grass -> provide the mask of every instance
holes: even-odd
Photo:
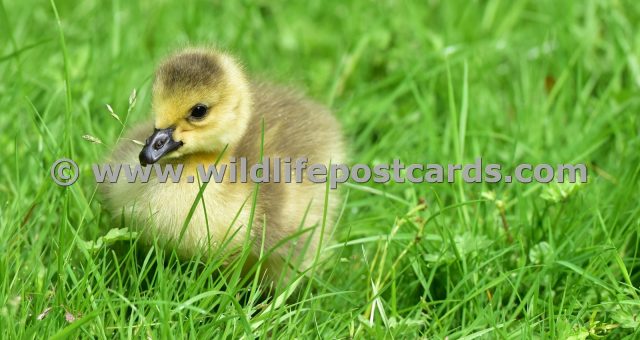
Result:
[[[635,338],[639,332],[640,126],[640,5],[632,1],[381,1],[274,1],[5,1],[0,5],[0,151],[0,337],[4,339],[64,337],[109,338],[148,337],[156,338],[319,337],[329,338],[416,337],[460,339],[487,338]],[[348,137],[352,163],[390,163],[395,157],[406,163],[470,163],[480,156],[486,162],[504,164],[509,172],[519,163],[587,163],[590,183],[559,188],[556,184],[485,183],[481,184],[351,184],[342,186],[346,198],[331,255],[294,299],[263,300],[243,283],[236,266],[220,267],[220,261],[177,261],[175,256],[160,249],[139,249],[133,240],[123,240],[90,252],[82,242],[96,240],[118,225],[103,209],[90,176],[90,164],[103,160],[123,129],[104,106],[108,103],[127,126],[148,116],[151,76],[158,59],[188,43],[200,45],[216,44],[238,55],[252,74],[305,89],[311,96],[333,108]],[[49,166],[64,155],[81,164],[80,182],[64,189],[49,179]],[[128,97],[137,88],[137,105],[129,112]],[[101,145],[84,140],[83,134],[100,139]]]

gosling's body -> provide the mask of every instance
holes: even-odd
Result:
[[[292,91],[248,80],[230,57],[216,52],[201,50],[189,50],[170,58],[159,68],[154,86],[153,107],[156,121],[142,124],[131,131],[129,138],[144,140],[156,130],[174,126],[173,135],[175,143],[183,143],[159,162],[185,165],[180,183],[159,183],[153,179],[147,183],[127,183],[123,180],[106,186],[107,205],[113,213],[141,229],[143,242],[150,243],[155,239],[173,248],[183,257],[188,258],[199,254],[212,255],[224,250],[231,260],[249,238],[251,253],[249,265],[262,255],[273,251],[261,267],[270,284],[282,279],[285,283],[291,276],[291,267],[302,272],[309,267],[321,243],[327,244],[339,201],[335,190],[326,191],[326,185],[311,183],[306,177],[302,183],[260,183],[252,224],[250,219],[256,185],[252,183],[230,183],[228,173],[222,183],[209,182],[179,243],[180,234],[200,188],[199,183],[188,183],[188,176],[198,177],[196,166],[201,163],[205,168],[219,160],[218,168],[234,159],[246,158],[248,166],[260,162],[260,153],[272,160],[290,158],[294,163],[297,158],[308,158],[308,164],[335,164],[344,162],[344,148],[339,125],[327,109]],[[141,147],[123,139],[112,156],[111,163],[137,164]],[[211,109],[206,121],[194,120],[192,114],[183,123],[181,111],[207,99],[218,112]],[[328,193],[328,204],[325,212],[325,197]]]

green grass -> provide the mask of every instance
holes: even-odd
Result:
[[[164,337],[210,338],[351,337],[505,338],[637,337],[640,332],[640,264],[638,260],[640,221],[640,5],[633,1],[595,0],[575,1],[311,1],[295,3],[280,1],[2,1],[0,9],[0,295],[0,338],[83,337],[91,338]],[[138,249],[133,241],[120,241],[91,253],[80,245],[120,226],[102,208],[89,167],[106,156],[123,128],[104,107],[109,103],[128,126],[149,116],[150,81],[157,61],[168,53],[186,44],[219,45],[240,57],[251,74],[304,89],[311,96],[333,108],[348,138],[352,163],[378,164],[398,158],[407,163],[467,163],[478,157],[513,169],[517,163],[588,163],[590,180],[560,200],[553,200],[554,184],[372,184],[342,186],[346,199],[331,256],[294,299],[265,299],[242,283],[236,267],[220,268],[220,261],[181,261],[160,249]],[[57,187],[48,176],[51,163],[67,155],[81,165],[81,180],[69,188]],[[137,105],[127,114],[129,94],[138,89]],[[81,137],[86,134],[99,138],[104,144],[90,143]],[[78,319],[71,324],[65,320],[66,311]],[[51,306],[46,318],[37,317]]]

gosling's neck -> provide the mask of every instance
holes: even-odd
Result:
[[[233,153],[233,150],[228,149],[211,152],[200,152],[182,156],[173,160],[172,163],[177,164],[183,164],[183,171],[189,175],[196,175],[197,173],[198,166],[202,166],[205,170],[209,168],[209,166],[214,165],[228,164]]]

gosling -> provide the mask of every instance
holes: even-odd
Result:
[[[339,194],[322,183],[313,183],[305,177],[301,183],[275,183],[274,159],[307,159],[308,164],[337,164],[345,161],[344,144],[339,123],[326,108],[291,90],[248,79],[237,61],[228,54],[208,49],[188,49],[169,57],[161,63],[155,74],[152,96],[153,121],[134,127],[126,137],[146,142],[143,148],[126,139],[119,141],[110,159],[110,164],[137,164],[184,165],[179,183],[160,183],[152,177],[147,183],[129,183],[121,177],[117,182],[103,185],[106,205],[115,218],[124,220],[140,232],[140,240],[148,246],[154,242],[175,250],[179,256],[186,259],[201,255],[209,257],[224,251],[229,262],[235,258],[248,243],[250,251],[245,270],[262,258],[261,271],[263,283],[271,287],[287,282],[298,273],[304,273],[313,263],[315,257],[329,241],[340,200]],[[261,162],[261,155],[270,159],[269,183],[262,184],[231,182],[227,172],[222,182],[211,181],[204,187],[201,198],[197,201],[202,185],[198,179],[197,165],[204,165],[204,169],[217,162],[217,168],[236,166],[241,158],[247,159],[247,167]],[[287,176],[281,168],[281,180]],[[189,220],[192,205],[195,209]]]

